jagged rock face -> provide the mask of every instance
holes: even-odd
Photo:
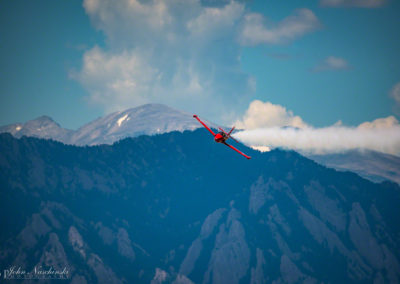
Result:
[[[400,231],[399,216],[400,188],[394,183],[374,184],[351,173],[338,172],[318,165],[294,152],[276,151],[261,153],[245,149],[253,158],[249,161],[229,149],[211,141],[206,129],[192,132],[172,133],[151,137],[147,136],[124,140],[111,146],[82,147],[68,146],[57,142],[28,138],[16,139],[9,135],[0,135],[0,215],[9,217],[1,219],[0,227],[9,229],[0,232],[0,263],[9,266],[19,266],[28,270],[35,266],[50,266],[56,269],[68,268],[71,283],[329,283],[400,283]]]

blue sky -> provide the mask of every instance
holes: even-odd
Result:
[[[126,1],[89,0],[85,1],[59,1],[45,0],[35,1],[5,0],[0,2],[0,90],[1,102],[0,125],[26,121],[44,114],[49,115],[64,127],[74,129],[104,114],[150,102],[159,102],[190,112],[195,112],[217,122],[229,123],[242,118],[252,102],[258,101],[284,107],[286,116],[299,116],[305,123],[318,127],[331,125],[339,121],[346,125],[356,126],[364,122],[391,116],[399,118],[400,92],[395,87],[400,81],[400,1],[365,0],[280,1],[274,0],[230,2],[204,1],[133,1],[128,5]]]

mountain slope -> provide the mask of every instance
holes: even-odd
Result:
[[[363,177],[379,183],[384,180],[390,180],[400,184],[400,157],[368,150],[360,151],[354,150],[352,151],[348,151],[344,153],[320,155],[312,155],[307,157],[321,164],[340,170],[348,170],[356,173]]]
[[[29,270],[36,264],[52,266],[60,269],[67,266],[74,283],[263,283],[267,282],[284,283],[357,283],[361,282],[398,283],[400,278],[400,233],[399,216],[400,188],[392,183],[374,184],[351,173],[345,173],[326,168],[293,152],[276,150],[266,153],[243,149],[254,158],[247,160],[230,149],[213,142],[207,130],[201,130],[171,133],[123,140],[111,146],[78,147],[32,138],[16,139],[9,135],[0,135],[0,213],[10,218],[2,218],[0,226],[7,229],[0,233],[0,257],[2,265],[17,265]]]

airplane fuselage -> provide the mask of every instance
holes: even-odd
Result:
[[[226,134],[222,132],[218,132],[220,133],[217,133],[214,137],[215,142],[220,143],[225,142],[228,138]]]

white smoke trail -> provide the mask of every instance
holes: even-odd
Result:
[[[384,128],[364,127],[360,127],[355,128],[339,126],[333,126],[322,128],[314,128],[308,127],[300,129],[275,127],[269,128],[262,128],[251,130],[246,130],[233,134],[235,138],[250,146],[266,146],[272,148],[278,147],[300,151],[304,153],[317,154],[324,154],[342,152],[354,149],[367,149],[400,156],[400,127],[399,124]]]

